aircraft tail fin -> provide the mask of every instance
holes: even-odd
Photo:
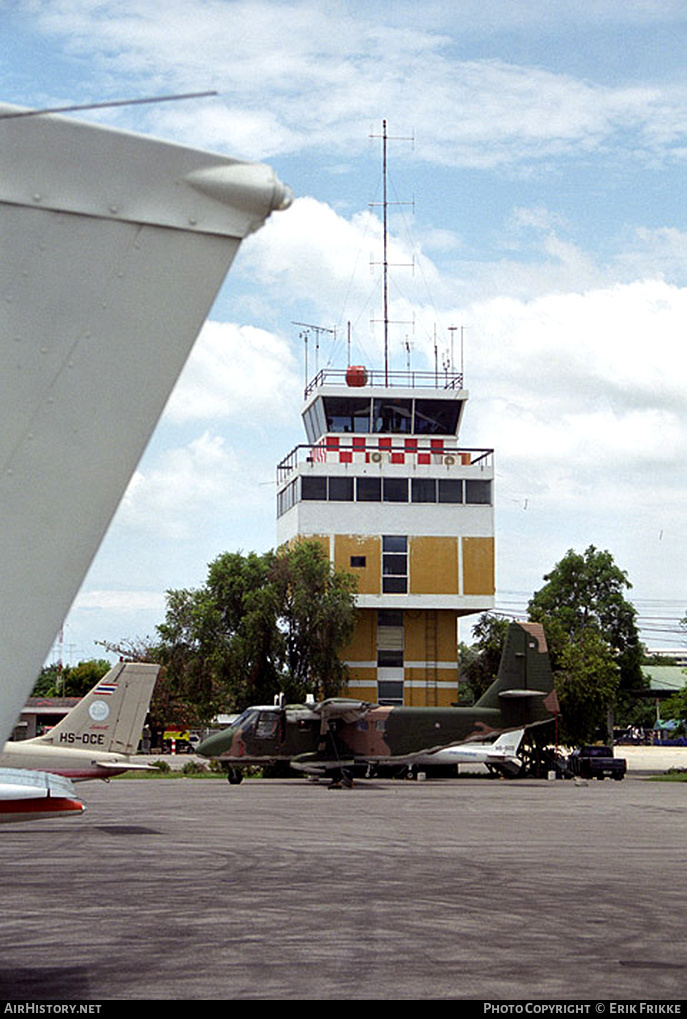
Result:
[[[521,728],[516,730],[502,733],[492,745],[492,750],[502,753],[510,753],[515,756],[522,740],[525,730]]]
[[[542,624],[515,622],[510,624],[500,664],[497,678],[477,703],[476,707],[497,708],[501,711],[505,725],[523,728],[552,720],[559,711],[544,630]]]
[[[159,670],[159,664],[138,663],[117,663],[67,715],[45,735],[28,742],[93,749],[130,755],[136,752]]]
[[[290,204],[291,194],[268,167],[52,114],[15,117],[26,110],[1,103],[0,112],[0,274],[4,294],[0,322],[0,614],[0,747],[7,739],[71,605],[242,240],[273,212]]]

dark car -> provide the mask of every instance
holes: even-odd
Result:
[[[569,756],[567,763],[569,772],[573,777],[602,779],[609,777],[619,781],[625,777],[627,765],[625,758],[614,758],[612,747],[600,745],[589,745],[573,750]]]

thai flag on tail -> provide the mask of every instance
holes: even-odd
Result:
[[[116,692],[118,688],[117,683],[99,683],[94,692],[99,695],[103,696],[107,696],[112,694]]]

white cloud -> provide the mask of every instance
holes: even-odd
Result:
[[[385,115],[418,130],[418,158],[438,164],[484,168],[565,157],[576,159],[614,145],[626,151],[635,160],[674,150],[673,157],[684,159],[679,143],[687,133],[687,90],[679,84],[606,85],[530,64],[519,66],[502,58],[462,59],[455,48],[463,20],[449,14],[432,27],[405,9],[400,16],[361,4],[206,0],[167,0],[163,17],[155,0],[57,0],[49,5],[33,4],[34,17],[44,32],[56,35],[69,52],[97,63],[109,93],[119,74],[138,79],[145,92],[217,88],[222,97],[189,107],[164,105],[140,112],[155,131],[255,158],[315,149],[333,154],[361,151],[370,125]]]
[[[258,328],[214,321],[207,321],[166,408],[165,418],[175,424],[204,420],[228,420],[245,424],[249,421],[257,432],[290,418],[302,391],[302,380],[297,378],[295,361],[285,339]]]
[[[568,477],[578,487],[602,486],[607,477],[626,478],[630,487],[641,476],[672,471],[675,460],[687,453],[687,429],[683,423],[683,408],[687,399],[687,379],[675,367],[681,362],[687,318],[687,289],[654,277],[618,282],[615,276],[631,275],[626,264],[602,266],[552,232],[558,220],[544,209],[518,210],[512,220],[545,231],[546,262],[520,264],[516,296],[502,296],[509,270],[500,263],[484,264],[485,297],[458,306],[449,303],[460,285],[423,256],[423,271],[414,282],[403,280],[408,293],[393,292],[392,319],[416,319],[414,365],[425,368],[433,363],[431,321],[438,322],[442,353],[449,324],[466,326],[467,385],[472,394],[466,421],[471,444],[497,446],[499,463],[527,469],[531,484],[563,501]],[[379,221],[367,212],[347,220],[314,199],[299,199],[288,217],[274,219],[256,240],[250,254],[252,268],[264,284],[296,293],[324,312],[345,292],[348,303],[342,319],[351,314],[366,337],[369,319],[378,308],[379,290],[369,274],[368,251],[379,239]],[[392,237],[390,261],[407,261],[412,250]],[[654,256],[638,250],[627,255],[636,268],[651,268]],[[426,283],[430,292],[436,282],[435,307],[420,293]],[[397,368],[402,364],[397,328],[393,347]],[[672,232],[667,240],[676,248],[684,242],[681,235]],[[612,486],[605,496],[613,499]]]
[[[183,446],[170,449],[162,454],[152,466],[136,472],[128,488],[118,514],[118,523],[126,526],[153,530],[159,536],[171,540],[183,539],[210,526],[220,507],[233,504],[238,490],[245,487],[238,455],[234,450],[228,448],[223,438],[208,431]]]
[[[479,376],[504,397],[517,385],[531,390],[533,403],[548,410],[553,402],[559,413],[604,403],[613,406],[677,409],[687,396],[685,378],[674,368],[682,356],[687,308],[687,290],[658,280],[645,280],[575,293],[549,294],[530,301],[498,298],[476,305],[465,311],[476,339],[473,362],[477,359]]]
[[[294,301],[305,301],[312,309],[315,324],[337,329],[337,344],[328,341],[323,345],[320,366],[332,353],[344,364],[347,323],[351,323],[353,342],[365,360],[380,360],[382,348],[382,223],[372,211],[357,212],[349,220],[338,214],[327,204],[308,197],[297,199],[289,212],[272,219],[251,242],[243,257],[255,280],[266,287],[275,287]],[[425,357],[430,357],[433,330],[439,318],[438,304],[447,290],[447,282],[440,279],[436,264],[422,251],[422,245],[411,237],[399,238],[391,233],[388,245],[388,260],[392,270],[389,292],[390,315],[397,337],[409,334],[416,348],[426,347]],[[448,248],[449,231],[440,231],[442,251]],[[309,353],[311,373],[315,358],[312,348]]]
[[[654,279],[571,294],[553,294],[527,301],[496,299],[471,308],[468,384],[471,394],[464,435],[469,444],[495,447],[498,567],[502,588],[535,591],[542,577],[569,548],[583,549],[589,544],[610,549],[643,597],[664,599],[683,589],[687,566],[686,526],[687,480],[683,466],[687,458],[686,379],[681,369],[687,308],[687,290]]]
[[[165,607],[165,598],[161,591],[128,590],[124,591],[112,590],[87,590],[80,592],[73,607],[78,610],[101,610],[109,613],[138,614],[142,612],[158,612],[161,618]]]

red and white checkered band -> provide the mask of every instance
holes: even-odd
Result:
[[[415,457],[418,464],[432,464],[432,457],[443,457],[445,444],[445,439],[430,439],[428,445],[415,438],[393,439],[389,437],[367,438],[363,436],[354,436],[343,440],[344,448],[342,448],[342,440],[337,436],[328,436],[313,448],[313,462],[365,463],[376,462],[382,459],[393,464],[412,463]],[[465,463],[465,454],[461,454],[461,460]]]

